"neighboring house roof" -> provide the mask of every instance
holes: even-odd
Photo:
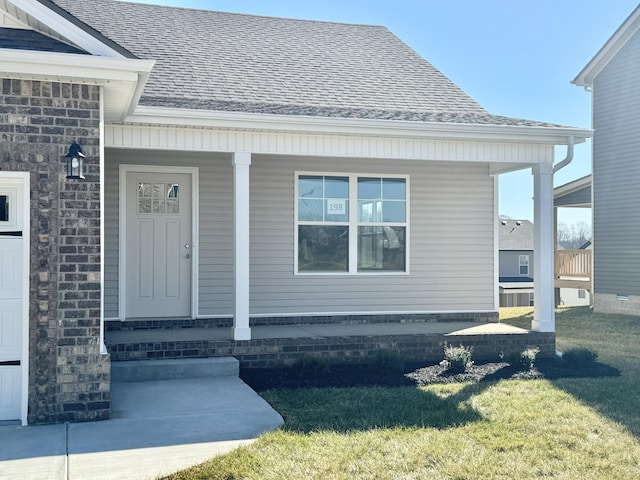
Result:
[[[571,83],[588,88],[593,86],[594,79],[605,67],[609,62],[628,41],[640,28],[640,4],[629,16],[591,60],[582,70]]]
[[[8,28],[0,28],[0,48],[62,53],[83,54],[87,53],[82,50],[32,30]]]
[[[554,206],[559,207],[582,207],[586,208],[591,207],[591,199],[592,195],[591,191],[592,187],[592,178],[590,174],[562,185],[554,188]]]
[[[499,250],[526,251],[534,251],[534,232],[533,223],[527,220],[499,219]]]
[[[107,38],[137,57],[156,61],[139,103],[148,106],[240,112],[468,124],[558,127],[558,125],[493,115],[489,113],[440,72],[384,27],[288,19],[102,0],[39,0],[44,4],[54,4],[88,26],[87,31]]]

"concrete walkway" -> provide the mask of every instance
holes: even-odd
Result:
[[[251,442],[261,434],[279,427],[283,422],[282,417],[235,375],[211,378],[193,378],[112,384],[112,419],[108,421],[40,426],[0,426],[0,480],[72,480],[153,479],[205,461],[215,456]]]

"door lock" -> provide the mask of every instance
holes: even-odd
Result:
[[[185,256],[185,258],[189,259],[191,256],[189,253],[186,253]]]

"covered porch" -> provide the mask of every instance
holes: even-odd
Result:
[[[561,288],[578,289],[587,291],[591,295],[590,301],[591,305],[593,301],[593,277],[592,273],[593,263],[593,246],[591,241],[587,242],[578,249],[563,249],[558,244],[558,208],[592,208],[592,191],[591,174],[581,178],[555,188],[554,193],[554,237],[555,241],[554,282],[556,293],[556,304],[558,304],[559,293]]]
[[[251,326],[252,340],[234,340],[231,319],[225,323],[196,322],[188,320],[158,320],[126,324],[114,323],[107,327],[106,341],[113,361],[176,359],[222,356],[237,357],[242,368],[254,368],[289,365],[297,360],[310,356],[316,356],[330,363],[367,363],[373,361],[377,352],[388,351],[399,355],[406,360],[428,361],[437,362],[443,359],[443,343],[474,347],[474,358],[495,361],[500,353],[507,354],[535,346],[539,347],[543,356],[555,355],[555,333],[532,331],[497,322],[457,318],[453,315],[450,320],[438,321],[427,318],[416,318],[400,323],[355,320],[351,322],[266,325]]]

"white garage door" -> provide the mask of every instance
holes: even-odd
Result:
[[[22,403],[23,353],[23,328],[26,321],[23,304],[24,294],[24,281],[23,252],[25,240],[22,229],[22,180],[0,178],[0,421],[21,419]]]

